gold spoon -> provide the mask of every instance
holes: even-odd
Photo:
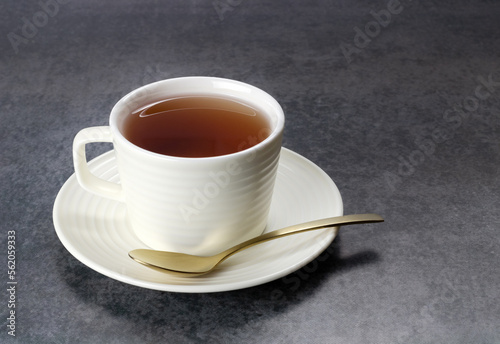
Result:
[[[263,242],[298,233],[336,226],[376,222],[381,222],[385,220],[377,214],[358,214],[356,215],[349,215],[327,218],[308,222],[279,229],[262,235],[246,241],[213,256],[197,256],[186,254],[173,252],[159,251],[148,249],[137,249],[129,252],[129,256],[136,261],[153,269],[171,273],[184,277],[192,277],[202,275],[211,271],[220,263],[232,255],[240,251]]]

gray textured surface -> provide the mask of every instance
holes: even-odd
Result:
[[[229,0],[201,1],[63,1],[44,8],[36,1],[3,1],[0,5],[0,264],[1,342],[44,343],[500,343],[499,271],[500,137],[500,4],[495,1],[364,1],[251,1]],[[72,257],[60,243],[53,228],[51,210],[58,190],[73,171],[70,146],[75,132],[84,127],[106,124],[110,108],[119,98],[138,86],[160,79],[190,75],[206,75],[232,78],[253,84],[273,94],[286,110],[287,121],[284,145],[315,162],[333,178],[342,193],[346,213],[379,212],[387,222],[341,233],[322,259],[283,279],[245,290],[212,294],[180,294],[152,291],[130,286],[98,274]],[[16,230],[17,248],[16,339],[7,335],[7,230]],[[389,8],[395,12],[377,27],[371,14]],[[356,32],[366,28],[373,37],[368,41]],[[91,146],[93,156],[110,148]],[[40,27],[30,27],[26,22],[36,21]]]

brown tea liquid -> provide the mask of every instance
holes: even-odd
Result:
[[[249,148],[261,142],[268,137],[271,132],[270,126],[266,117],[254,108],[239,102],[222,98],[193,96],[189,97],[175,98],[152,104],[129,115],[124,124],[123,135],[133,144],[150,151],[166,155],[182,157],[209,157],[230,154]]]

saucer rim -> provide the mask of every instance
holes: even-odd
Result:
[[[59,191],[54,203],[53,214],[54,227],[60,241],[70,254],[82,263],[93,270],[106,276],[124,283],[148,289],[154,290],[185,293],[203,293],[222,292],[242,289],[256,286],[276,280],[300,269],[318,257],[334,240],[338,232],[338,228],[315,231],[317,237],[321,237],[322,243],[316,247],[314,252],[298,262],[292,262],[288,267],[276,272],[259,277],[254,277],[249,281],[244,279],[223,284],[217,284],[193,283],[194,279],[186,277],[186,283],[189,279],[189,284],[169,283],[149,281],[145,279],[138,279],[97,264],[80,251],[66,236],[59,219],[61,206],[61,201],[62,195],[71,184],[78,183],[75,174],[72,174],[63,185]],[[315,170],[325,178],[322,182],[329,183],[328,187],[334,192],[337,203],[338,201],[336,212],[330,216],[338,216],[343,215],[343,203],[342,198],[337,186],[329,176],[319,167],[311,161],[299,154],[289,149],[282,147],[282,157],[289,155],[291,161],[294,157],[304,167]],[[102,164],[109,163],[107,159],[114,159],[113,155],[115,151],[111,150],[98,156],[89,162],[89,166],[96,164]],[[78,185],[81,192],[88,193]],[[304,236],[315,232],[309,232],[300,235]],[[265,232],[276,229],[270,227]],[[100,198],[99,196],[92,196]]]

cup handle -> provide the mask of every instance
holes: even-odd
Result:
[[[123,201],[123,193],[121,185],[99,178],[90,172],[86,158],[85,146],[87,143],[102,142],[113,142],[111,130],[109,126],[87,127],[78,132],[73,141],[73,159],[75,172],[78,182],[85,190],[105,198],[108,198],[119,201]]]

